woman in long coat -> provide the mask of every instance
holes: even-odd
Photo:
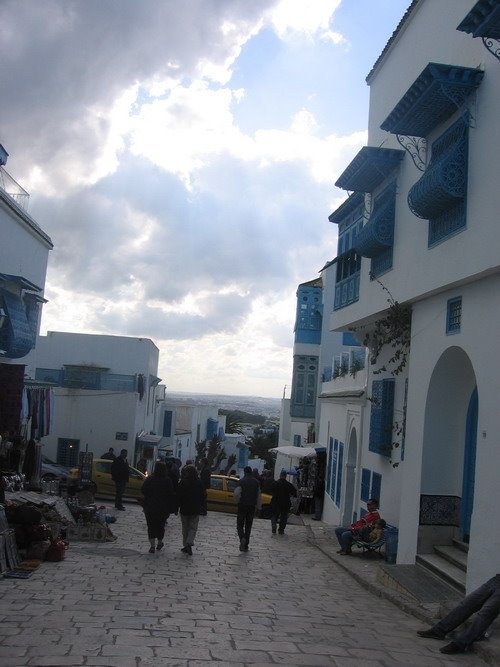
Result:
[[[158,461],[155,465],[153,473],[144,482],[141,490],[144,497],[143,504],[143,508],[147,524],[148,534],[150,545],[149,553],[155,553],[155,540],[156,542],[156,550],[161,550],[164,546],[163,542],[165,531],[165,527],[166,521],[170,513],[175,511],[176,507],[175,496],[171,479],[167,474],[167,469],[165,463]]]
[[[181,478],[177,490],[180,516],[182,525],[183,543],[182,551],[188,555],[192,555],[192,547],[194,543],[199,521],[199,517],[202,513],[204,509],[206,501],[206,491],[203,484],[199,478],[198,474],[194,465],[187,465],[182,469]]]

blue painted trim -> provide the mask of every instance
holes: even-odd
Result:
[[[342,486],[343,468],[344,443],[339,441],[338,458],[337,476],[337,480],[335,500],[336,505],[340,508]]]
[[[360,499],[365,502],[369,499],[370,495],[371,471],[371,470],[362,467],[361,482],[361,488]]]
[[[473,391],[470,399],[467,413],[466,424],[463,477],[462,492],[460,526],[462,537],[467,539],[470,534],[470,527],[474,498],[475,472],[477,437],[478,415],[478,392],[476,387]]]

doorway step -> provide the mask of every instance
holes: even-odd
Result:
[[[451,545],[434,546],[434,552],[429,554],[418,554],[416,557],[416,563],[423,568],[431,572],[441,580],[452,586],[455,590],[463,595],[465,590],[468,550],[469,545],[454,538]]]

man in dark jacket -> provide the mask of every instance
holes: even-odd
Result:
[[[297,493],[296,489],[286,478],[287,474],[286,471],[281,471],[279,480],[275,481],[272,488],[271,513],[271,521],[272,533],[275,535],[279,521],[279,534],[284,534],[291,505],[291,497],[296,497]]]
[[[207,457],[200,460],[202,465],[199,475],[201,481],[205,490],[209,489],[211,485],[211,471]],[[204,505],[200,513],[203,517],[207,515],[207,499],[205,494],[205,500]]]
[[[125,510],[122,499],[127,483],[129,480],[129,467],[127,459],[127,449],[122,449],[119,456],[111,463],[111,475],[115,485],[115,508],[123,511]]]
[[[237,531],[240,542],[240,551],[248,551],[250,536],[256,508],[260,509],[261,503],[261,494],[259,481],[254,477],[250,466],[244,467],[244,476],[240,480],[236,489],[235,494],[238,498],[237,526]]]

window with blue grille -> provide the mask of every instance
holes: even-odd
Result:
[[[361,262],[361,258],[354,249],[357,236],[363,225],[364,197],[361,193],[355,193],[328,218],[339,225],[338,238],[338,245],[336,263],[337,267],[335,292],[334,311],[343,308],[359,299],[359,282]]]
[[[423,175],[411,188],[408,195],[408,205],[415,215],[429,221],[428,246],[433,246],[464,228],[466,224],[466,202],[468,167],[468,126],[465,119],[460,118],[437,139],[433,143],[430,163]]]
[[[172,433],[172,420],[173,414],[171,410],[166,410],[164,413],[162,436],[167,437],[171,437]],[[199,441],[199,435],[198,438]]]
[[[368,221],[357,236],[356,245],[356,250],[361,256],[371,258],[371,275],[376,277],[392,268],[393,256],[394,230],[396,195],[396,181],[392,181],[375,199],[373,210]]]
[[[462,297],[458,297],[453,299],[448,300],[447,305],[446,330],[446,334],[455,334],[460,332],[461,326],[462,304]]]
[[[392,378],[373,381],[372,386],[369,442],[369,450],[376,453],[386,456],[390,456],[392,451],[392,440],[395,380]]]

